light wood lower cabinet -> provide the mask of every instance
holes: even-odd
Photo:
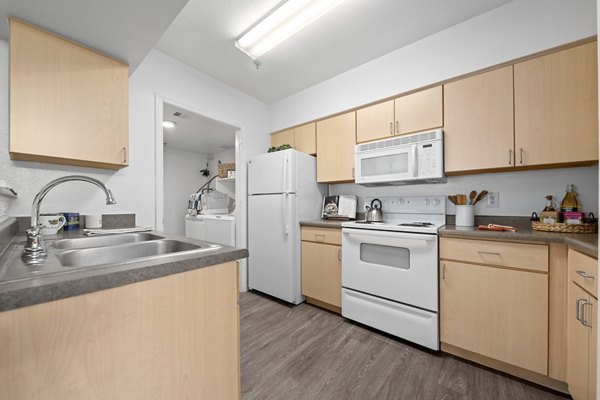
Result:
[[[14,400],[29,399],[51,400],[58,399],[108,399],[123,400],[176,399],[240,399],[239,317],[237,267],[235,261],[84,295],[17,309],[0,313],[0,376],[1,398]]]
[[[113,169],[119,169],[127,166],[129,161],[128,146],[128,66],[95,51],[12,18],[10,18],[10,153],[11,159]]]
[[[319,228],[302,228],[302,294],[307,297],[307,301],[339,313],[341,309],[341,237],[339,229]]]
[[[447,261],[443,260],[441,264],[441,278],[440,289],[441,341],[445,343],[541,374],[546,376],[548,365],[548,275],[542,273]]]
[[[586,290],[578,283],[583,274],[595,277],[587,279],[595,282],[597,275],[597,260],[570,249],[568,261],[569,267],[568,306],[568,367],[567,371],[569,391],[574,400],[596,400],[597,345],[597,292]]]

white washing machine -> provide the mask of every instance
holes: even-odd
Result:
[[[218,214],[216,215],[208,215],[186,216],[185,227],[185,236],[194,239],[217,243],[231,246],[235,246],[235,216],[227,214]]]

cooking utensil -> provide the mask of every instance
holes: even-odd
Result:
[[[486,190],[482,190],[477,196],[473,204],[476,204],[484,198],[488,193],[488,191]]]
[[[371,222],[383,222],[382,204],[381,200],[377,199],[373,199],[370,206],[366,206],[367,212],[366,217],[366,221]]]
[[[447,197],[449,201],[455,205],[457,204],[456,201],[457,203],[456,196],[454,195],[448,195]]]
[[[456,195],[457,201],[457,205],[467,205],[467,198],[465,194],[458,194]]]
[[[473,190],[473,191],[470,192],[469,197],[469,205],[473,205],[475,204],[474,202],[476,198],[477,194],[477,192]]]

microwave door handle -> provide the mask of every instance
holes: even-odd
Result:
[[[417,158],[417,149],[418,145],[414,145],[412,146],[413,160],[413,177],[416,178],[417,176],[418,161]]]

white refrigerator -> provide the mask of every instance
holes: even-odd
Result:
[[[316,158],[291,149],[282,151],[253,156],[248,163],[248,237],[249,263],[248,268],[249,288],[262,292],[293,304],[298,304],[304,301],[301,291],[301,252],[300,221],[320,219],[322,199],[327,192],[327,186],[316,182]]]

